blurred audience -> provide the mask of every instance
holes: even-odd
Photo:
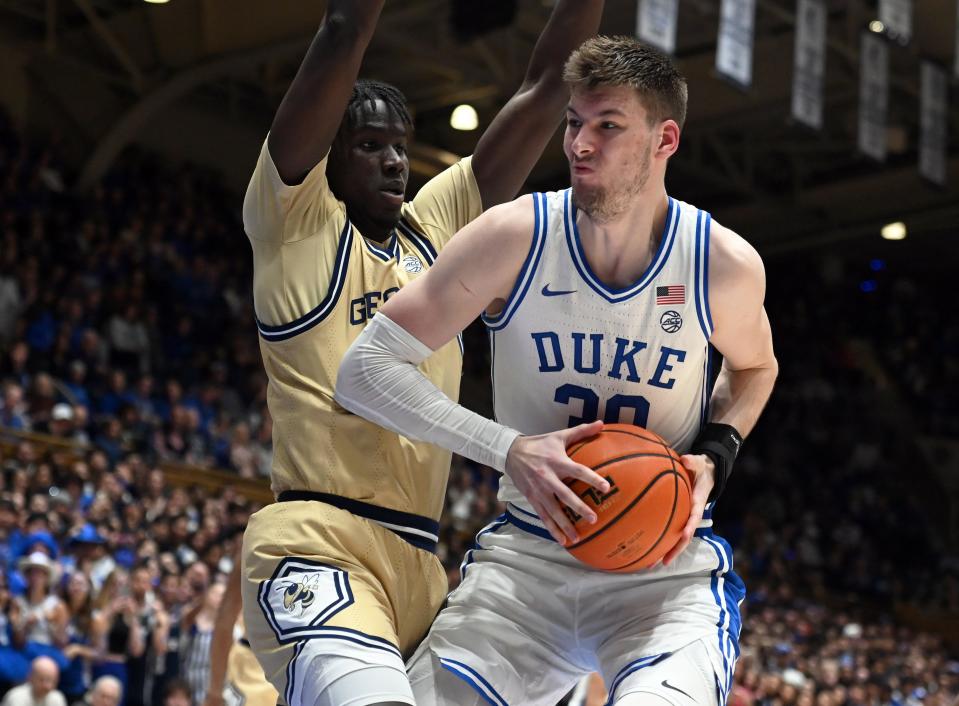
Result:
[[[239,534],[256,506],[226,487],[217,495],[167,486],[159,462],[172,461],[229,469],[243,478],[267,477],[272,460],[272,428],[252,311],[250,263],[235,201],[213,176],[191,166],[166,172],[147,155],[128,153],[92,193],[79,198],[60,188],[71,179],[52,145],[30,145],[18,137],[0,112],[0,383],[0,603],[0,692],[9,689],[2,705],[193,706],[205,702],[212,625]],[[959,614],[959,561],[944,540],[945,494],[922,454],[922,437],[959,438],[959,323],[947,309],[949,296],[931,297],[925,275],[873,259],[861,267],[838,256],[768,261],[768,303],[782,369],[774,398],[746,446],[714,520],[735,548],[737,568],[749,587],[737,684],[729,703],[743,706],[946,706],[959,696],[959,663],[938,639],[897,626],[889,617],[895,605],[915,604]],[[459,582],[459,566],[478,531],[504,509],[496,498],[498,473],[455,456],[438,550],[453,589]],[[489,413],[488,354],[481,326],[469,330],[462,398],[473,407]],[[46,448],[9,432],[39,432],[60,442]],[[602,685],[584,686],[573,700],[595,702]]]

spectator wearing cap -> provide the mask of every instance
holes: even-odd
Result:
[[[2,702],[2,706],[66,706],[65,696],[56,688],[59,680],[59,669],[55,661],[47,657],[40,656],[34,659],[31,664],[27,682],[8,691]]]
[[[72,436],[74,429],[74,412],[72,406],[61,401],[60,403],[55,404],[51,412],[49,426],[49,433],[54,436],[62,438],[68,438]]]
[[[41,551],[33,551],[17,563],[26,580],[27,586],[25,594],[17,598],[21,614],[21,625],[14,626],[14,630],[28,646],[41,652],[51,652],[50,648],[58,649],[66,644],[68,616],[63,602],[50,589],[59,577],[59,568],[56,561]],[[49,656],[59,657],[58,662],[63,662],[62,654]]]
[[[107,578],[116,569],[116,562],[109,554],[106,547],[107,541],[98,531],[95,525],[87,522],[77,531],[72,534],[67,544],[67,550],[68,556],[66,561],[85,573],[89,577],[95,592],[100,590]]]

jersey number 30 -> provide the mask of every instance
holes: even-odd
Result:
[[[616,394],[606,401],[603,422],[608,423],[616,423],[620,422],[629,423],[646,428],[649,414],[649,403],[643,396],[633,395]],[[594,421],[599,418],[599,396],[592,390],[578,385],[566,384],[556,389],[554,400],[561,404],[568,404],[573,400],[582,400],[582,411],[581,416],[570,416],[568,422],[569,427]],[[622,411],[629,409],[633,410],[633,419],[621,419]]]

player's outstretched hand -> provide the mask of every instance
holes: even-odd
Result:
[[[598,434],[604,428],[601,420],[537,436],[521,436],[514,441],[507,456],[505,471],[530,503],[554,539],[564,545],[569,541],[574,542],[579,539],[570,519],[564,511],[565,506],[591,523],[596,522],[596,515],[563,481],[567,479],[581,480],[602,493],[609,492],[609,483],[591,469],[570,459],[566,450],[571,444]]]
[[[703,517],[707,501],[714,484],[714,477],[715,469],[713,461],[706,455],[687,455],[681,456],[680,460],[691,475],[693,480],[690,516],[679,541],[666,555],[662,561],[663,565],[669,565],[690,543]]]

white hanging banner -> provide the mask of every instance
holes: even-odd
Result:
[[[753,48],[756,0],[722,0],[716,60],[716,69],[723,76],[746,88],[751,85],[752,78]]]
[[[959,79],[959,0],[957,0],[956,17],[955,39],[954,56],[954,77]]]
[[[816,129],[821,129],[823,121],[823,84],[826,55],[826,29],[827,15],[824,0],[799,0],[796,19],[796,35],[794,51],[794,70],[791,115],[799,122]]]
[[[899,43],[904,45],[909,43],[912,33],[912,0],[879,0],[879,19],[883,24],[889,37]]]
[[[920,138],[919,169],[921,176],[940,186],[946,185],[946,173],[948,96],[948,79],[946,70],[929,61],[922,61],[921,68],[920,110]]]
[[[678,0],[639,0],[637,10],[637,25],[636,32],[638,39],[653,46],[670,55],[675,54],[678,17]]]
[[[887,44],[880,36],[870,32],[864,32],[861,37],[860,58],[860,81],[858,146],[863,153],[879,161],[884,161],[886,157],[886,129],[888,98],[889,53]]]

